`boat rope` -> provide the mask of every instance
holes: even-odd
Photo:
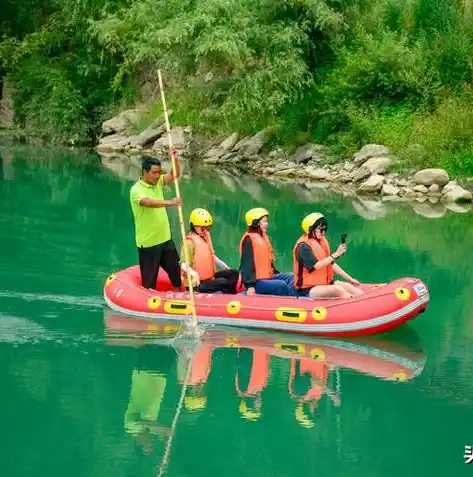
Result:
[[[188,362],[186,374],[184,382],[182,388],[178,404],[176,410],[174,418],[172,422],[170,434],[166,444],[164,455],[158,472],[156,477],[161,477],[166,471],[169,461],[171,453],[173,439],[175,434],[175,431],[182,407],[191,372],[192,357],[190,357]]]
[[[335,369],[335,375],[336,379],[335,388],[337,394],[340,400],[339,406],[337,406],[336,413],[336,440],[337,456],[340,461],[341,455],[341,419],[340,415],[341,397],[341,386],[340,371],[337,366]]]

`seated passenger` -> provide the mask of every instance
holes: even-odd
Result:
[[[333,262],[347,252],[347,244],[340,244],[336,251],[331,254],[329,243],[325,235],[328,225],[324,216],[319,213],[312,213],[304,218],[302,222],[302,229],[304,233],[298,240],[293,249],[293,260],[294,286],[300,296],[308,296],[313,299],[340,298],[349,298],[363,294],[363,290],[357,287],[361,284],[339,266]],[[344,278],[348,282],[334,281],[334,273]]]
[[[248,228],[241,240],[239,249],[241,258],[240,269],[243,284],[247,291],[247,295],[262,294],[285,296],[292,296],[296,295],[293,285],[293,273],[279,273],[274,266],[274,259],[273,248],[269,238],[266,232],[268,225],[268,220],[269,212],[263,208],[255,208],[250,210],[245,214],[245,218]]]
[[[200,208],[196,208],[191,212],[189,220],[190,226],[190,232],[187,234],[185,242],[191,267],[198,275],[197,291],[204,293],[208,293],[221,292],[235,295],[240,272],[231,268],[216,256],[213,247],[210,232],[213,222],[211,214],[207,210]],[[181,254],[181,258],[185,260],[185,255],[182,248]],[[221,270],[217,271],[218,266]]]

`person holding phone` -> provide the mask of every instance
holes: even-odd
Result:
[[[300,296],[315,299],[338,298],[349,298],[363,294],[363,290],[359,287],[360,282],[352,277],[334,262],[347,252],[346,234],[342,234],[342,242],[335,252],[331,253],[329,243],[325,235],[328,225],[326,218],[320,213],[312,213],[304,218],[301,225],[304,233],[298,240],[293,249],[293,262],[294,286]],[[334,274],[338,275],[346,281],[334,281]]]
[[[293,286],[293,275],[289,272],[278,272],[275,268],[275,260],[273,247],[270,239],[267,233],[269,212],[263,208],[254,208],[246,212],[245,217],[245,221],[248,227],[241,240],[239,245],[240,257],[240,270],[243,284],[246,289],[246,294],[249,295],[261,294],[283,296],[295,296],[296,292]]]

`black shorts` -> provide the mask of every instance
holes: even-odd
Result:
[[[161,266],[167,274],[173,286],[177,288],[181,287],[180,261],[178,252],[173,241],[170,240],[161,244],[150,247],[142,247],[138,248],[140,271],[141,272],[142,286],[146,288],[156,289],[158,273]]]

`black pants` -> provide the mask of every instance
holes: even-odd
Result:
[[[157,280],[159,269],[161,266],[168,275],[173,286],[177,288],[181,287],[180,260],[174,241],[170,240],[161,244],[155,246],[138,248],[140,270],[141,272],[142,286],[146,288],[156,289]]]
[[[230,294],[236,294],[236,289],[239,277],[239,273],[238,270],[230,269],[217,271],[213,279],[202,281],[199,287],[198,291],[204,293],[214,293],[220,291]]]

